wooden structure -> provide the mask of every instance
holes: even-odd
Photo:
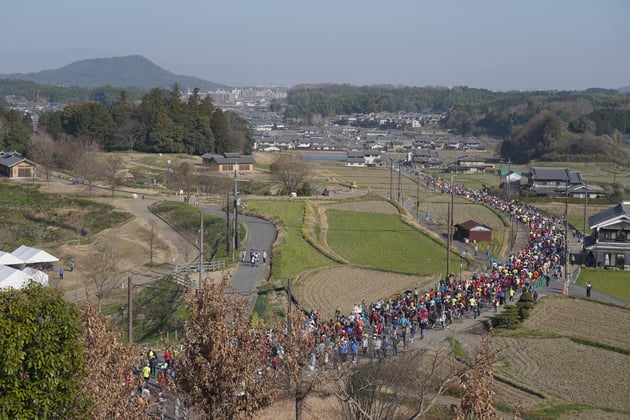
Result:
[[[0,176],[11,178],[30,178],[36,176],[36,167],[35,163],[27,159],[15,151],[11,152],[4,152],[0,151]]]
[[[455,225],[456,230],[454,236],[455,240],[456,239],[462,240],[466,242],[474,242],[491,241],[492,233],[492,229],[477,222],[473,220],[469,220],[463,223]]]
[[[251,155],[242,155],[239,153],[231,153],[215,154],[207,153],[202,156],[202,164],[210,168],[211,170],[219,172],[248,171],[252,171],[255,161]]]

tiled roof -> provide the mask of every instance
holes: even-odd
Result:
[[[625,201],[612,208],[607,209],[601,212],[592,215],[589,219],[590,228],[593,229],[599,225],[603,223],[613,219],[626,217],[626,218],[630,219],[630,201]]]
[[[10,152],[4,153],[3,151],[0,155],[0,166],[8,167],[9,168],[14,166],[19,163],[28,160],[16,152]]]
[[[255,162],[251,155],[241,155],[238,153],[233,153],[215,154],[207,153],[202,155],[202,159],[210,160],[214,160],[219,164],[250,164],[248,163],[254,164]]]

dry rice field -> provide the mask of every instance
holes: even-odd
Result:
[[[376,301],[418,286],[422,287],[432,283],[435,279],[429,278],[420,278],[415,276],[370,270],[347,266],[339,266],[331,268],[323,269],[309,273],[301,277],[296,285],[296,296],[301,305],[308,310],[320,309],[325,319],[333,316],[336,308],[340,308],[343,313],[349,313],[354,304],[358,304],[365,300],[368,304]]]
[[[630,348],[630,335],[627,330],[630,320],[630,309],[622,308],[580,299],[569,299],[558,297],[548,297],[540,301],[530,319],[526,321],[523,327],[540,332],[552,333],[550,337],[541,336],[532,338],[512,337],[499,335],[493,338],[493,345],[500,350],[501,366],[496,373],[530,389],[538,391],[552,400],[562,400],[622,411],[630,411],[630,401],[627,397],[630,356],[615,352],[573,342],[565,337],[578,337],[626,349]],[[591,418],[618,418],[614,412],[611,416],[591,413]]]

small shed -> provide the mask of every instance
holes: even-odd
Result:
[[[456,231],[453,238],[457,239],[462,240],[466,242],[471,242],[492,241],[492,229],[473,220],[469,220],[463,223],[455,225]]]
[[[36,176],[36,167],[35,163],[27,159],[15,151],[9,152],[0,151],[0,176],[11,178],[30,178]]]

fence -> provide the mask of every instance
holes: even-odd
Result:
[[[191,288],[194,284],[194,274],[198,273],[200,269],[200,264],[191,263],[191,264],[176,264],[171,275],[172,280],[185,287]],[[225,260],[222,259],[204,262],[201,266],[201,270],[204,272],[210,272],[223,270],[225,267]]]

